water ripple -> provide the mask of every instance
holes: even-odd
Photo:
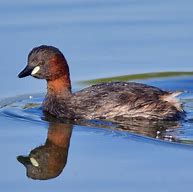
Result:
[[[126,134],[135,134],[158,139],[161,140],[174,142],[188,144],[193,144],[193,134],[192,136],[193,130],[193,93],[189,92],[183,94],[180,98],[183,103],[185,110],[187,113],[186,119],[182,121],[172,122],[166,122],[158,123],[146,121],[142,122],[134,121],[119,123],[96,120],[88,121],[84,120],[80,121],[72,122],[74,125],[78,125],[86,127],[98,127],[101,131],[105,129],[112,130],[108,133],[113,133],[113,131],[120,132]],[[44,123],[47,121],[53,121],[53,119],[46,118],[42,111],[41,102],[42,104],[43,96],[41,95],[34,95],[30,96],[24,96],[3,100],[0,103],[0,115],[17,120],[28,121],[35,123]]]

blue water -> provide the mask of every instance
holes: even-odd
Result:
[[[27,54],[33,47],[42,44],[48,44],[53,45],[61,49],[65,55],[70,65],[71,75],[72,81],[102,77],[135,73],[165,71],[181,71],[192,70],[193,51],[193,27],[192,22],[193,18],[192,7],[193,3],[192,0],[168,0],[167,2],[160,0],[155,1],[153,0],[140,1],[134,0],[106,0],[108,1],[95,0],[91,1],[83,0],[64,1],[60,0],[55,1],[51,0],[47,1],[32,1],[28,2],[20,0],[12,2],[0,1],[0,24],[1,34],[0,39],[2,47],[0,53],[1,61],[0,70],[2,79],[6,79],[9,73],[9,80],[5,85],[1,84],[1,97],[5,97],[27,93],[38,93],[44,91],[44,83],[35,81],[29,78],[24,81],[17,79],[16,75],[23,67],[26,63]]]
[[[185,91],[180,97],[188,114],[185,120],[175,129],[168,128],[157,137],[146,134],[147,128],[142,132],[134,130],[128,131],[117,130],[112,127],[108,128],[70,124],[63,124],[61,128],[65,132],[65,126],[71,126],[72,132],[68,154],[67,163],[61,174],[53,179],[42,181],[30,179],[26,175],[25,167],[16,158],[21,155],[27,156],[31,150],[40,146],[44,146],[50,127],[57,127],[62,125],[57,122],[42,121],[43,115],[40,107],[43,96],[38,94],[45,92],[46,85],[44,81],[36,80],[32,78],[18,79],[17,75],[26,64],[27,54],[35,46],[43,44],[53,45],[61,49],[67,59],[70,66],[72,83],[74,90],[80,89],[76,81],[105,77],[138,73],[165,71],[192,71],[193,54],[193,1],[189,0],[182,1],[178,0],[158,1],[148,0],[144,1],[130,0],[108,0],[104,1],[98,0],[89,1],[85,0],[66,0],[30,1],[16,0],[12,2],[0,1],[0,39],[1,43],[0,54],[1,61],[0,92],[1,105],[0,116],[0,168],[1,172],[0,191],[13,191],[17,192],[24,191],[48,192],[55,191],[129,191],[161,191],[191,191],[193,186],[192,181],[193,177],[192,172],[193,167],[192,140],[193,126],[192,122],[193,112],[193,80],[192,76],[161,79],[155,79],[140,81],[149,84],[157,86],[166,90],[181,90]],[[34,108],[22,109],[22,106],[32,101],[37,104]],[[33,95],[32,99],[22,95]]]

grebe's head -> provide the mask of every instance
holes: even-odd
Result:
[[[24,69],[24,70],[19,73],[18,77],[21,78],[31,75],[32,76],[39,79],[45,79],[49,81],[57,79],[65,75],[69,76],[69,70],[67,62],[64,56],[60,50],[53,46],[41,45],[41,46],[33,48],[29,54],[28,57],[28,61],[27,65]]]

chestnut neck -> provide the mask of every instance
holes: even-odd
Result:
[[[47,93],[48,97],[49,95],[53,96],[58,97],[62,96],[63,97],[71,95],[71,84],[70,79],[68,74],[64,74],[64,75],[54,80],[47,80]]]
[[[68,149],[69,145],[72,132],[72,125],[68,124],[60,123],[51,123],[48,132],[48,134],[46,143],[48,143],[50,142],[56,146],[59,147]]]

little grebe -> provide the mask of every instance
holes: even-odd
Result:
[[[60,50],[52,46],[41,45],[43,46],[36,47],[28,54],[28,63],[24,70],[17,76],[20,78],[25,77],[30,75],[39,79],[47,79],[47,94],[43,103],[43,110],[48,113],[58,118],[77,119],[104,119],[115,120],[131,118],[135,118],[139,119],[144,118],[152,120],[178,120],[183,116],[184,112],[181,104],[176,97],[181,93],[177,92],[167,92],[155,87],[133,82],[119,82],[103,83],[91,86],[75,93],[71,93],[71,85],[68,65],[64,56],[60,51]]]

